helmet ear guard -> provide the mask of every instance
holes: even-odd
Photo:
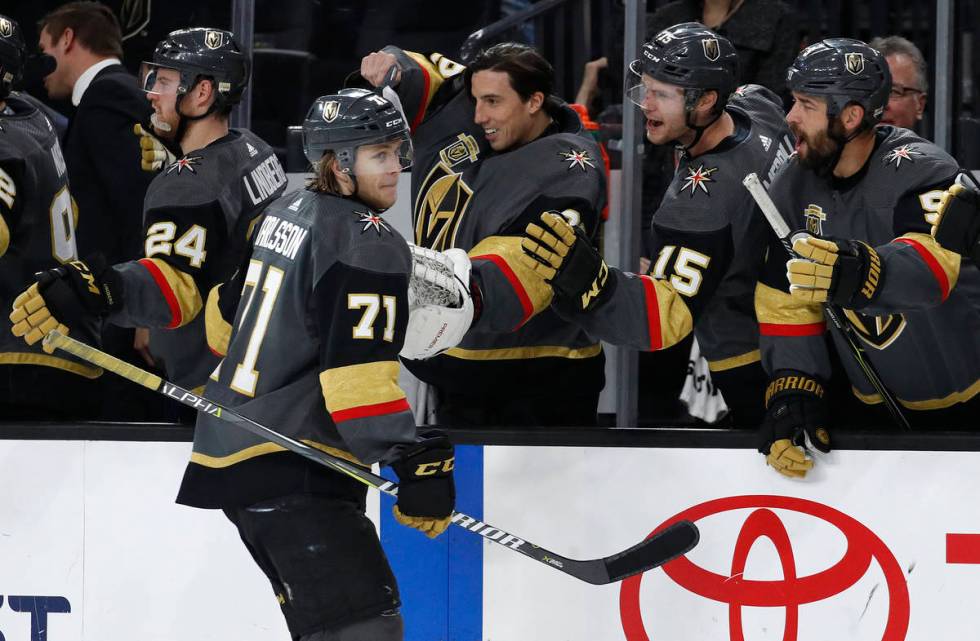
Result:
[[[811,45],[802,51],[787,71],[787,85],[790,90],[799,93],[823,97],[827,103],[827,113],[829,120],[838,117],[846,106],[853,103],[860,105],[865,111],[860,131],[873,127],[881,120],[888,101],[892,82],[890,70],[883,55],[862,41],[846,38],[830,38]]]
[[[251,67],[248,57],[241,51],[230,31],[207,28],[193,28],[174,31],[158,44],[154,52],[152,61],[143,63],[143,87],[145,91],[153,90],[157,72],[161,69],[170,69],[179,72],[179,85],[156,93],[176,93],[180,95],[187,93],[199,82],[206,79],[213,83],[215,91],[215,108],[222,109],[231,107],[240,101],[249,82]]]
[[[303,145],[305,154],[311,163],[319,162],[326,151],[333,151],[340,167],[344,172],[353,175],[358,149],[364,146],[394,143],[388,149],[379,149],[378,171],[389,171],[393,168],[392,161],[397,158],[399,171],[411,166],[413,151],[407,122],[399,109],[390,101],[374,92],[363,89],[344,89],[338,93],[322,96],[313,103],[303,123]]]
[[[716,90],[719,96],[715,112],[720,113],[727,102],[728,96],[736,89],[738,74],[738,58],[734,47],[729,40],[697,22],[689,22],[675,25],[663,30],[642,46],[640,56],[629,65],[630,72],[627,77],[625,93],[630,100],[642,108],[645,94],[641,76],[646,75],[659,81],[685,89],[685,107],[690,111],[706,90]],[[688,90],[701,90],[691,103]]]

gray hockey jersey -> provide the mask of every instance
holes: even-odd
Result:
[[[554,122],[541,138],[503,153],[492,152],[481,128],[474,123],[475,106],[462,78],[463,67],[438,54],[424,55],[387,47],[397,57],[403,73],[397,89],[412,127],[416,155],[412,170],[413,218],[416,244],[440,250],[456,247],[468,251],[483,297],[483,315],[457,347],[433,359],[405,363],[419,378],[442,388],[463,393],[490,388],[502,394],[524,395],[529,389],[559,388],[570,395],[579,390],[597,392],[603,384],[601,345],[581,329],[550,310],[551,289],[520,262],[520,239],[528,222],[537,221],[542,212],[574,210],[588,235],[595,238],[606,197],[606,184],[600,151],[573,111],[563,104],[549,112]]]
[[[748,172],[756,172],[767,184],[788,160],[794,145],[777,96],[763,87],[750,85],[739,88],[725,108],[735,123],[735,132],[711,150],[694,158],[683,157],[653,220],[651,243],[652,264],[650,277],[610,269],[612,295],[601,307],[571,317],[592,335],[615,344],[623,344],[647,351],[673,346],[693,330],[712,371],[724,370],[759,361],[758,328],[753,307],[753,294],[766,247],[767,225],[755,211],[751,197],[741,183]]]
[[[179,159],[160,173],[148,188],[144,206],[145,258],[115,266],[124,278],[124,309],[109,318],[116,325],[151,328],[151,351],[163,360],[168,378],[183,387],[193,389],[203,385],[220,359],[207,349],[204,320],[200,312],[210,289],[229,278],[238,266],[253,226],[264,208],[285,191],[286,175],[271,148],[248,130],[231,130],[228,135]]]
[[[65,163],[56,134],[49,120],[30,102],[15,92],[6,98],[7,113],[0,112],[0,303],[5,311],[0,317],[0,364],[25,364],[50,366],[91,378],[98,376],[101,370],[74,360],[60,352],[45,354],[38,343],[32,347],[11,334],[8,316],[13,299],[33,282],[35,273],[78,258],[76,247],[77,208],[69,190]],[[79,335],[82,340],[98,339]]]
[[[874,150],[865,166],[851,178],[828,180],[804,169],[794,157],[772,185],[771,196],[791,226],[817,236],[856,239],[875,247],[881,258],[883,279],[876,302],[860,313],[844,310],[885,384],[905,407],[915,410],[946,408],[974,397],[980,389],[980,274],[974,269],[960,270],[960,257],[940,247],[929,234],[943,189],[951,184],[959,169],[954,159],[933,144],[904,129],[887,126],[877,129]],[[786,251],[773,241],[764,277],[755,295],[762,336],[763,363],[767,370],[791,369],[826,378],[831,372],[823,336],[826,326],[821,307],[790,296],[785,275]],[[857,396],[868,404],[882,401],[849,356],[842,340],[834,331],[834,340]]]
[[[271,204],[253,236],[250,259],[232,281],[222,286],[221,305],[238,302],[228,343],[226,356],[206,387],[205,396],[311,446],[363,465],[392,458],[402,444],[415,442],[416,428],[406,397],[397,382],[399,367],[397,356],[403,344],[408,317],[407,287],[412,260],[406,242],[380,215],[355,200],[298,189]],[[333,479],[336,474],[281,448],[202,412],[196,426],[193,452],[177,501],[201,507],[242,505],[295,491],[308,491]],[[212,317],[209,299],[209,323],[220,321]]]

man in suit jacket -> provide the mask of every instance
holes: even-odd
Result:
[[[110,264],[141,256],[141,214],[145,191],[154,175],[141,171],[139,138],[133,134],[134,124],[148,122],[152,110],[136,79],[121,65],[122,49],[119,24],[111,10],[99,2],[73,2],[57,8],[40,20],[40,49],[55,58],[58,67],[43,80],[50,99],[69,98],[76,109],[71,118],[65,146],[65,158],[73,191],[82,217],[78,237],[79,255],[83,257],[96,252],[102,253]]]
[[[136,78],[121,64],[122,48],[120,25],[112,10],[100,2],[82,1],[65,4],[50,12],[39,23],[39,48],[57,61],[57,67],[43,80],[50,99],[69,99],[76,109],[70,119],[64,150],[70,183],[80,214],[77,236],[78,255],[84,259],[96,253],[102,254],[109,265],[142,257],[142,214],[145,191],[156,174],[141,170],[140,138],[133,131],[137,123],[148,123],[152,109]],[[132,362],[137,353],[151,365],[147,330],[134,330],[107,326],[103,334],[103,349]],[[111,404],[113,410],[103,418],[127,419],[148,418],[141,408],[148,406],[148,399],[135,399],[131,408],[120,415],[118,403]],[[130,398],[139,393],[127,387],[126,396]],[[116,381],[104,380],[104,385],[115,388]]]

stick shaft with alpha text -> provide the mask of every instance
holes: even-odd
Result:
[[[691,522],[683,521],[674,524],[626,550],[602,559],[576,560],[564,557],[466,514],[454,511],[451,517],[452,523],[506,548],[517,552],[581,580],[595,584],[611,583],[656,567],[687,552],[697,544],[699,536],[697,529]],[[397,496],[398,485],[366,469],[280,433],[232,410],[86,344],[53,330],[45,337],[45,343],[166,396],[189,407],[245,429],[284,448],[350,477],[388,495]]]

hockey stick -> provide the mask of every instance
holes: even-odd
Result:
[[[699,530],[689,521],[677,522],[624,551],[604,558],[588,560],[569,559],[463,513],[454,511],[451,517],[452,523],[482,537],[588,583],[599,585],[615,582],[657,567],[691,550],[699,541]],[[398,485],[361,467],[277,432],[229,409],[99,350],[53,330],[44,339],[45,345],[52,346],[168,397],[194,409],[243,428],[284,448],[348,476],[388,495],[397,496]]]
[[[893,419],[903,429],[912,429],[896,400],[884,384],[874,366],[869,360],[854,331],[840,307],[826,302],[823,309],[848,346],[852,357],[867,379],[882,399]],[[750,193],[779,239],[792,257],[796,257],[790,237],[791,231],[766,190],[754,172],[744,176],[743,184]]]

